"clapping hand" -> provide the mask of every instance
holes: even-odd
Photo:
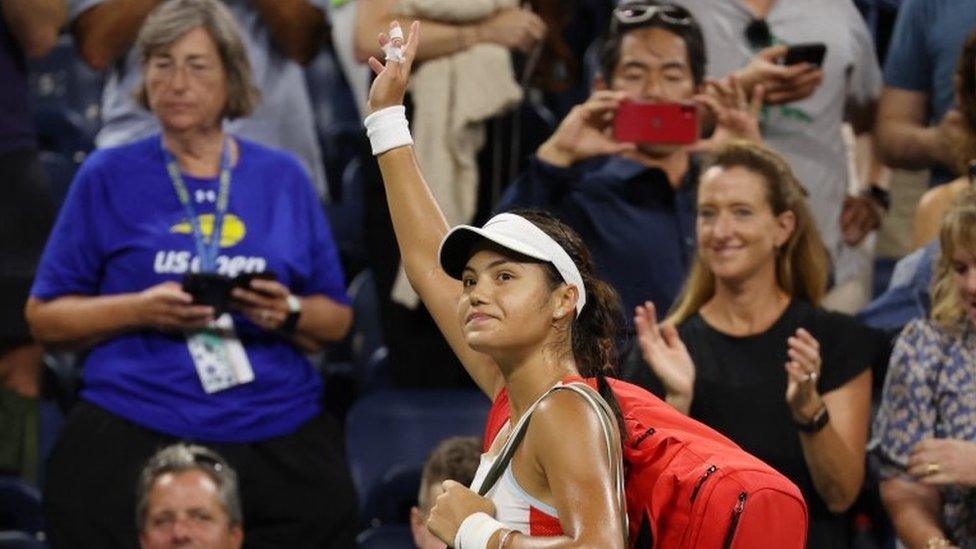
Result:
[[[794,335],[788,338],[788,358],[785,367],[788,376],[787,380],[786,399],[796,420],[802,422],[806,422],[815,415],[823,403],[817,389],[817,382],[820,377],[822,366],[819,343],[805,328],[799,328]]]
[[[639,343],[643,358],[655,375],[661,380],[667,394],[666,401],[684,414],[689,412],[692,400],[695,375],[695,366],[675,327],[669,324],[659,325],[656,319],[655,305],[647,300],[644,305],[637,305],[634,319]]]

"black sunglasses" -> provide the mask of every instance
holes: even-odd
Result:
[[[613,15],[617,23],[625,25],[633,25],[647,22],[656,17],[663,22],[671,25],[682,26],[692,25],[692,16],[678,6],[650,4],[634,2],[622,4],[613,10]]]
[[[760,50],[772,46],[773,40],[772,34],[768,25],[764,19],[753,19],[745,29],[745,35],[752,50]]]

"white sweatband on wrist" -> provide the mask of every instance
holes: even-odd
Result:
[[[409,130],[409,126],[405,114],[405,108],[402,104],[384,108],[367,116],[364,123],[374,156],[388,151],[395,148],[414,144]]]
[[[505,525],[484,512],[477,512],[465,518],[462,522],[455,537],[453,547],[455,549],[486,549],[489,541],[496,531],[507,528]]]

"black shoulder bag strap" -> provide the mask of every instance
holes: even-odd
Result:
[[[582,396],[598,414],[605,437],[608,455],[612,471],[619,508],[623,516],[623,531],[626,536],[628,532],[628,518],[626,512],[626,501],[620,439],[613,418],[613,414],[608,405],[599,394],[586,384],[576,382],[568,384],[558,384],[547,391],[528,409],[515,427],[508,440],[478,488],[478,494],[483,497],[490,491],[504,472],[525,435],[531,415],[540,402],[557,390],[570,390]]]

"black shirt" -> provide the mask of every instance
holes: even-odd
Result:
[[[785,398],[787,375],[784,367],[787,360],[787,339],[803,326],[820,344],[823,364],[817,390],[822,394],[837,389],[872,365],[882,347],[878,333],[857,323],[852,317],[819,309],[804,301],[793,300],[778,320],[763,333],[741,337],[727,335],[713,328],[697,313],[677,328],[695,364],[696,372],[693,401],[690,416],[717,430],[788,477],[801,489],[808,505],[811,524],[810,547],[845,547],[848,534],[847,517],[831,514],[815,489],[803,455],[799,437]],[[624,364],[623,378],[663,397],[663,387],[640,357],[639,349],[635,348]]]

